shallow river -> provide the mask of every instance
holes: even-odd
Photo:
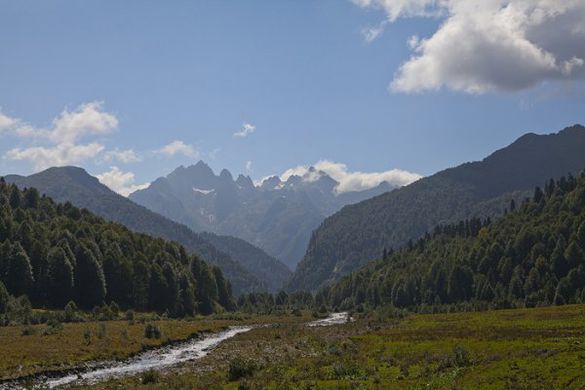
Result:
[[[113,378],[138,374],[152,369],[161,370],[183,362],[200,359],[205,356],[214,348],[224,341],[242,333],[250,331],[254,327],[248,326],[232,327],[225,331],[208,335],[201,339],[196,339],[171,346],[163,347],[142,353],[133,358],[126,361],[103,365],[98,368],[90,369],[83,373],[69,373],[59,377],[49,378],[42,381],[41,388],[54,388],[78,382],[89,384]],[[309,327],[329,326],[348,322],[348,313],[333,313],[329,317],[308,323]],[[20,384],[7,384],[0,384],[0,390],[17,389],[25,389]]]

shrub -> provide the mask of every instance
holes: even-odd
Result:
[[[160,339],[161,337],[161,331],[159,327],[151,323],[150,323],[145,326],[144,335],[144,337],[148,339]]]
[[[92,333],[90,329],[86,329],[84,332],[84,339],[87,345],[91,344]]]
[[[31,326],[27,326],[24,328],[23,329],[21,333],[21,336],[28,336],[36,334],[36,330],[32,327]]]
[[[73,322],[78,320],[77,311],[78,310],[77,306],[74,301],[70,301],[67,304],[64,309],[64,321],[67,322]]]
[[[240,379],[252,376],[256,370],[256,365],[253,361],[244,359],[239,357],[230,361],[229,365],[228,376],[229,381],[236,381]]]
[[[141,379],[142,384],[151,384],[158,383],[160,379],[160,373],[156,371],[151,369],[143,373]]]
[[[135,312],[132,310],[127,310],[125,314],[125,319],[128,321],[134,321],[135,317]]]

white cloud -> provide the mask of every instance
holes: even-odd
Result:
[[[362,36],[363,36],[366,43],[370,43],[377,39],[384,31],[385,27],[386,27],[387,23],[385,20],[384,22],[380,23],[376,26],[369,26],[362,29],[361,32]]]
[[[36,145],[28,147],[19,147],[11,149],[4,155],[5,159],[12,160],[29,161],[37,171],[53,166],[60,166],[77,164],[96,157],[105,150],[105,146],[97,141],[84,144],[76,143],[79,139],[87,135],[95,136],[108,134],[118,126],[118,121],[115,115],[102,111],[102,102],[91,102],[80,106],[74,111],[65,110],[56,118],[52,122],[52,126],[48,128],[38,128],[26,123],[19,119],[10,118],[0,113],[0,129],[7,128],[10,133],[18,137],[26,139],[40,139],[45,145],[40,146]]]
[[[578,0],[353,0],[359,6],[383,9],[390,23],[400,18],[417,17],[433,17],[442,20],[437,30],[428,38],[408,40],[414,55],[398,69],[390,86],[393,91],[410,93],[444,88],[471,93],[483,93],[491,91],[515,91],[530,88],[551,80],[564,80],[571,81],[585,78],[585,1]]]
[[[103,135],[109,133],[118,126],[118,119],[112,114],[102,111],[102,102],[92,102],[79,106],[75,111],[70,112],[66,109],[62,112],[60,116],[53,121],[53,128],[48,132],[48,136],[52,141],[57,142],[73,143],[85,135]]]
[[[256,126],[249,123],[243,123],[241,130],[233,134],[234,137],[242,137],[240,138],[246,137],[251,134],[255,132]]]
[[[61,166],[78,164],[88,159],[95,158],[103,151],[105,147],[98,143],[93,143],[82,145],[77,145],[69,143],[65,143],[50,147],[46,147],[38,146],[26,148],[13,148],[6,153],[5,158],[11,160],[21,160],[30,161],[36,170],[40,170],[54,166]]]
[[[282,181],[286,181],[290,176],[294,175],[303,177],[308,181],[316,181],[320,176],[319,171],[324,172],[339,183],[336,189],[337,194],[354,191],[364,191],[375,187],[384,182],[387,182],[395,186],[403,186],[411,183],[423,177],[415,173],[397,169],[380,172],[363,172],[357,171],[353,172],[349,171],[346,165],[342,163],[333,162],[328,160],[321,160],[314,165],[315,170],[311,171],[309,167],[305,166],[300,166],[289,169],[280,176]]]
[[[148,187],[149,183],[141,184],[134,184],[135,176],[133,172],[125,172],[121,170],[116,166],[112,166],[110,170],[101,174],[96,176],[101,183],[107,186],[114,191],[124,196],[127,196],[133,192]]]
[[[16,121],[16,119],[10,117],[0,112],[0,131],[2,131],[10,128],[15,125]]]
[[[118,161],[124,163],[129,163],[141,161],[141,157],[132,149],[121,150],[115,149],[116,150],[109,151],[104,154],[104,161],[109,162]]]
[[[165,155],[171,157],[179,154],[188,157],[196,158],[200,154],[193,145],[187,144],[180,140],[176,140],[155,151],[155,153]]]
[[[248,173],[251,173],[253,171],[252,166],[252,161],[248,160],[247,162],[246,160],[245,168]]]

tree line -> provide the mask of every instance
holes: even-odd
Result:
[[[9,185],[0,177],[0,312],[6,309],[7,296],[27,296],[34,307],[62,308],[71,300],[81,308],[86,309],[113,302],[123,308],[164,312],[174,316],[206,314],[235,308],[230,282],[225,279],[220,269],[190,254],[179,244],[132,232],[121,225],[105,221],[86,210],[77,208],[68,203],[58,204],[32,188],[20,190],[14,185]]]
[[[350,274],[332,286],[322,289],[317,295],[335,307],[348,308],[390,305],[401,308],[419,308],[428,306],[465,304],[472,307],[530,307],[543,305],[585,302],[585,172],[578,177],[569,175],[557,180],[548,180],[543,188],[537,187],[533,196],[518,205],[512,200],[504,216],[495,221],[472,219],[455,224],[439,226],[416,242],[396,251],[384,249],[382,258]]]

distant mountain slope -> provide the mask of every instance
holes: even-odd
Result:
[[[570,172],[578,172],[585,167],[585,127],[576,124],[556,134],[546,135],[526,134],[509,146],[497,151],[482,161],[463,164],[455,168],[448,169],[404,187],[363,202],[345,207],[341,211],[326,219],[314,233],[304,258],[299,265],[289,285],[290,289],[315,289],[336,280],[372,259],[379,257],[384,248],[397,248],[403,245],[410,239],[416,239],[439,224],[449,223],[481,214],[478,210],[489,210],[494,213],[494,200],[509,192],[530,190],[551,177],[559,177]]]
[[[14,175],[9,175],[5,177],[6,182],[14,183],[20,187],[33,187],[59,202],[69,202],[78,207],[85,208],[100,216],[112,221],[120,223],[135,231],[179,242],[188,250],[217,265],[231,282],[235,293],[262,290],[268,288],[241,264],[224,252],[183,225],[172,221],[145,208],[120,195],[115,193],[81,168],[73,167],[61,167],[59,168],[50,168],[42,172],[25,177]],[[220,246],[222,239],[217,239],[216,244]],[[229,240],[229,248],[233,247],[233,243]],[[239,243],[245,247],[249,243]]]
[[[167,176],[157,179],[147,188],[131,194],[130,199],[152,210],[178,222],[183,223],[197,231],[210,231],[218,234],[239,237],[261,248],[293,269],[304,254],[312,232],[326,216],[338,210],[345,205],[363,200],[390,190],[394,187],[384,182],[377,187],[364,191],[337,194],[335,190],[338,183],[324,172],[311,168],[303,176],[291,175],[285,182],[276,176],[267,179],[259,186],[255,186],[250,178],[240,174],[235,181],[230,172],[224,169],[218,176],[201,160],[195,165],[177,168]]]
[[[235,259],[246,269],[253,273],[259,279],[264,282],[270,291],[277,291],[285,286],[292,275],[290,269],[280,262],[275,259],[259,248],[252,245],[243,240],[229,236],[220,236],[210,233],[201,233],[200,236],[207,241]]]

